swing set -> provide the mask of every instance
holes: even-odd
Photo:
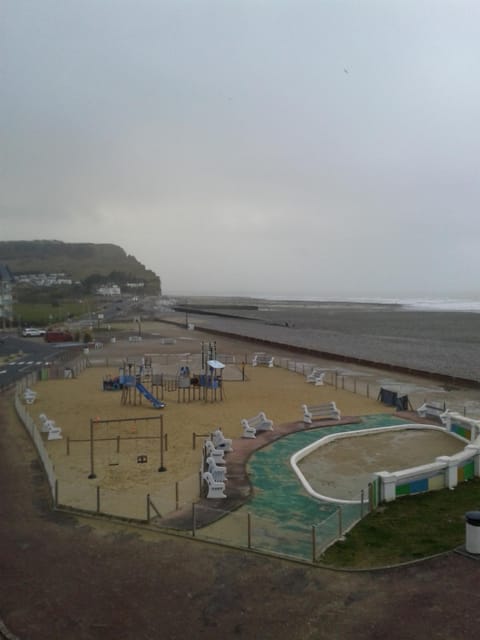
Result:
[[[118,456],[120,452],[120,442],[123,441],[135,440],[138,448],[139,441],[152,440],[159,440],[159,453],[160,465],[157,472],[164,472],[167,470],[164,464],[164,453],[167,448],[167,434],[164,434],[163,414],[158,416],[101,420],[100,418],[90,419],[90,436],[89,440],[90,446],[90,472],[87,478],[92,479],[97,477],[95,473],[95,442],[116,441],[116,447],[117,461],[110,464],[118,464]],[[118,435],[111,437],[95,437],[95,427],[101,425],[108,425],[113,423],[126,423],[131,425],[130,435]],[[159,421],[158,435],[137,435],[136,424],[138,422],[152,421],[153,420]],[[137,454],[136,459],[137,464],[144,464],[148,462],[148,457],[145,453]],[[73,440],[68,441],[73,443]]]

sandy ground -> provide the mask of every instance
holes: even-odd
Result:
[[[62,440],[46,441],[47,450],[55,466],[61,504],[89,509],[96,508],[97,487],[101,488],[102,512],[136,518],[145,518],[145,494],[150,494],[164,511],[175,495],[175,483],[179,483],[181,505],[190,502],[197,491],[203,438],[194,435],[207,436],[219,425],[228,439],[238,440],[242,434],[241,418],[250,418],[262,411],[277,425],[302,420],[301,404],[317,404],[334,400],[344,417],[389,412],[388,408],[376,401],[328,385],[316,386],[306,383],[304,375],[276,367],[242,365],[242,361],[251,362],[251,353],[239,352],[233,355],[230,343],[229,358],[235,355],[236,364],[227,365],[223,374],[222,393],[210,393],[207,399],[188,400],[182,391],[164,392],[165,409],[156,409],[139,393],[132,393],[122,403],[122,391],[103,391],[103,378],[119,375],[118,360],[120,356],[132,364],[140,364],[143,356],[152,357],[154,374],[176,372],[180,364],[174,363],[175,355],[189,353],[189,360],[195,364],[202,348],[199,336],[178,328],[168,327],[166,332],[177,340],[175,345],[162,345],[162,336],[153,335],[139,343],[120,338],[114,343],[106,343],[103,350],[90,353],[88,357],[92,365],[75,378],[41,381],[33,388],[38,394],[36,403],[27,406],[31,416],[39,423],[38,416],[44,414],[62,429]],[[89,478],[92,470],[90,451],[90,420],[100,421],[93,426],[94,442],[94,478]],[[146,456],[147,463],[137,463],[138,456]],[[162,453],[160,433],[163,426],[164,446]],[[101,365],[107,360],[117,363],[106,367]],[[154,386],[153,391],[160,396],[162,390]],[[144,385],[151,388],[151,376]],[[164,473],[157,470],[162,466],[167,469]],[[196,374],[192,363],[191,372]]]

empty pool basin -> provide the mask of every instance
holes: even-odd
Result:
[[[463,450],[468,442],[464,439],[448,432],[442,427],[413,424],[401,425],[327,435],[294,454],[291,458],[291,463],[300,481],[309,494],[321,500],[343,503],[355,503],[361,501],[361,492],[366,490],[375,473],[382,471],[395,472],[432,463],[440,456],[451,456]]]

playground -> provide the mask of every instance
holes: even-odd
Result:
[[[113,391],[104,391],[103,380],[117,378],[119,367],[89,366],[76,377],[38,382],[36,386],[37,400],[27,408],[34,420],[41,414],[47,415],[61,430],[62,438],[45,442],[58,479],[59,503],[91,510],[96,508],[96,486],[102,489],[102,509],[114,515],[137,518],[145,517],[145,494],[155,495],[163,510],[167,509],[165,491],[172,497],[176,483],[180,483],[180,502],[189,503],[197,491],[203,441],[219,426],[226,437],[255,449],[261,443],[261,434],[256,440],[244,441],[241,420],[264,410],[275,426],[302,420],[301,402],[328,401],[334,395],[345,415],[384,413],[386,408],[376,401],[346,391],[306,384],[304,376],[279,368],[227,365],[222,373],[222,398],[183,397],[184,389],[173,386],[154,391],[164,406],[158,407],[135,387]],[[141,386],[152,389],[150,381],[144,381]]]
[[[364,394],[343,388],[345,383],[330,375],[330,383],[312,384],[303,365],[286,361],[271,367],[272,357],[260,359],[258,352],[241,357],[232,353],[218,354],[215,342],[201,342],[187,353],[172,348],[168,354],[153,351],[151,343],[125,353],[127,345],[122,345],[123,358],[115,358],[109,349],[88,359],[88,366],[69,376],[40,380],[25,400],[29,414],[55,426],[46,439],[45,446],[54,469],[56,505],[146,522],[154,521],[160,526],[188,531],[199,525],[198,537],[217,538],[213,524],[224,515],[236,513],[230,524],[250,546],[252,530],[258,548],[270,548],[269,538],[274,537],[278,552],[290,555],[304,545],[301,558],[311,559],[311,527],[315,525],[319,550],[325,546],[325,519],[338,520],[338,507],[321,507],[312,497],[302,496],[302,508],[293,507],[291,519],[282,512],[290,491],[285,483],[292,478],[293,495],[306,493],[290,467],[289,455],[302,448],[302,432],[310,443],[318,427],[329,433],[365,429],[367,420],[405,422],[405,418],[393,416],[397,410],[379,401],[376,389]],[[232,451],[223,460],[203,451],[204,444],[218,428]],[[283,470],[274,483],[254,462],[263,459],[266,452],[274,457],[265,469]],[[361,506],[343,514],[344,523],[357,521],[366,508],[362,497]],[[305,407],[320,413],[312,426],[306,419]],[[431,456],[431,442],[413,445]],[[259,496],[273,495],[272,487],[278,488],[278,498],[257,501]],[[368,499],[367,477],[359,488]],[[363,470],[352,466],[355,483]],[[336,474],[330,471],[324,481],[331,484]],[[256,522],[240,507],[246,503]],[[284,534],[280,545],[277,535],[281,528]],[[350,466],[356,451],[348,456]]]

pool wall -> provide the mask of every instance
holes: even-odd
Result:
[[[319,447],[338,439],[363,436],[370,434],[395,430],[416,429],[430,429],[449,433],[460,440],[467,443],[464,450],[452,456],[439,456],[432,463],[393,472],[381,471],[375,473],[373,482],[369,488],[365,488],[371,502],[373,498],[375,503],[393,501],[398,497],[447,488],[453,489],[459,482],[463,482],[480,475],[480,437],[476,428],[468,429],[469,437],[475,436],[475,440],[470,443],[468,438],[458,433],[458,429],[422,424],[404,424],[384,428],[366,429],[353,432],[345,432],[325,436],[292,455],[290,459],[290,463],[304,488],[311,496],[319,500],[341,504],[360,504],[363,498],[348,500],[333,498],[317,493],[311,486],[299,468],[298,464],[301,460]]]
[[[447,411],[441,415],[440,418],[448,432],[454,433],[472,442],[476,440],[480,435],[480,420],[468,418],[456,412]]]

